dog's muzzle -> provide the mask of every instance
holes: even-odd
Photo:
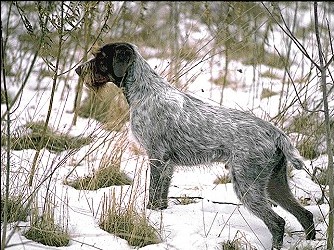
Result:
[[[86,86],[91,89],[97,89],[103,86],[108,82],[112,81],[108,75],[103,75],[97,72],[93,66],[90,62],[79,65],[75,70],[75,71],[78,75],[83,81]]]
[[[75,70],[75,71],[80,77],[81,73],[81,66],[78,66]]]

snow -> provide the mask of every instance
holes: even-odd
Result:
[[[269,249],[271,245],[271,235],[263,222],[245,209],[236,196],[231,183],[215,185],[214,181],[217,177],[228,173],[223,164],[213,164],[212,166],[182,167],[176,168],[169,193],[169,197],[195,197],[194,202],[187,205],[182,205],[174,198],[170,199],[168,208],[162,211],[146,210],[144,205],[146,197],[145,186],[147,182],[147,160],[145,155],[135,155],[129,146],[122,158],[122,170],[135,180],[133,186],[114,187],[104,188],[94,191],[77,190],[63,184],[63,180],[73,169],[74,163],[84,159],[69,178],[86,175],[98,167],[103,154],[112,150],[107,142],[116,136],[114,132],[106,132],[98,121],[79,117],[75,126],[70,126],[74,115],[70,112],[74,96],[74,91],[68,93],[68,98],[64,101],[57,95],[58,104],[54,106],[50,124],[57,125],[59,131],[63,131],[75,136],[80,135],[93,135],[95,139],[91,144],[68,156],[67,152],[55,154],[42,150],[36,174],[35,187],[40,184],[39,199],[41,203],[46,194],[46,185],[45,181],[53,169],[51,190],[55,200],[55,217],[60,224],[66,224],[71,237],[69,246],[56,248],[69,250],[76,249],[134,249],[125,240],[108,233],[99,228],[98,223],[101,212],[101,203],[105,194],[109,197],[124,195],[120,198],[123,207],[127,205],[129,200],[135,199],[138,210],[144,212],[150,223],[157,229],[162,239],[161,243],[147,246],[140,248],[145,250],[164,249],[218,249],[220,243],[238,239],[243,248]],[[313,182],[304,170],[292,170],[291,188],[297,199],[308,198],[310,205],[304,206],[314,214],[317,232],[317,240],[306,242],[301,226],[293,216],[279,207],[274,208],[286,221],[286,233],[284,239],[284,245],[285,249],[306,244],[310,244],[315,247],[324,246],[326,226],[324,216],[328,215],[328,204],[316,205],[316,200],[321,198],[321,188]],[[33,88],[27,88],[20,105],[13,115],[18,114],[20,121],[14,124],[24,125],[24,118],[29,117],[26,113],[35,112],[35,119],[44,118],[47,111],[49,92],[36,94]],[[16,187],[16,192],[30,192],[34,187],[30,190],[22,189],[27,178],[35,152],[34,150],[12,151],[11,156],[12,173],[17,173],[12,176],[11,185]],[[22,234],[28,225],[28,222],[20,222],[18,229],[10,240],[8,249],[54,249],[26,239]],[[248,104],[242,96],[248,96],[247,92],[226,89],[227,103],[232,107],[239,105],[246,108]],[[315,166],[326,167],[326,160],[325,156],[312,162],[306,161],[307,167]],[[64,158],[66,163],[59,166],[55,163],[63,161]],[[89,158],[85,157],[89,151],[93,152]],[[75,86],[76,76],[70,85]],[[25,171],[20,174],[15,171],[22,171],[22,166]],[[98,145],[98,151],[93,149]],[[136,194],[133,199],[132,193]]]
[[[145,155],[136,155],[128,146],[122,157],[121,169],[135,181],[132,186],[114,186],[93,191],[77,190],[62,183],[69,174],[69,179],[86,175],[98,167],[103,155],[112,152],[113,148],[109,143],[125,134],[127,127],[119,134],[104,130],[103,125],[94,120],[78,117],[76,125],[72,125],[73,115],[72,111],[77,77],[72,70],[72,76],[66,98],[61,97],[62,88],[57,88],[50,124],[60,132],[64,132],[74,136],[93,136],[93,142],[75,152],[66,152],[54,154],[45,149],[41,151],[33,187],[27,188],[27,180],[35,153],[32,149],[11,152],[11,178],[10,182],[12,194],[24,193],[28,194],[40,186],[37,198],[42,204],[47,194],[53,197],[55,206],[55,218],[62,225],[66,225],[71,238],[69,246],[63,247],[49,247],[26,239],[23,234],[30,222],[20,222],[8,244],[10,250],[24,249],[28,250],[53,249],[73,250],[78,249],[113,249],[122,250],[135,249],[124,240],[99,228],[98,224],[102,208],[102,201],[106,195],[109,199],[113,196],[125,207],[134,200],[137,210],[144,213],[150,223],[157,229],[162,240],[159,244],[148,245],[139,249],[146,250],[208,250],[221,249],[220,244],[228,240],[232,241],[238,239],[242,249],[271,249],[271,235],[263,222],[244,208],[236,196],[231,183],[214,185],[215,178],[228,172],[223,164],[213,164],[212,166],[180,167],[175,170],[169,193],[169,197],[196,197],[193,203],[182,205],[174,198],[170,198],[168,208],[162,211],[144,209],[147,198],[148,174],[147,159]],[[313,213],[317,233],[315,241],[306,241],[301,225],[291,214],[279,207],[274,207],[275,211],[286,220],[283,250],[310,245],[315,249],[324,249],[329,209],[327,204],[316,205],[322,194],[319,185],[313,182],[305,170],[292,170],[290,184],[293,193],[299,199],[309,200],[305,208]],[[247,87],[238,89],[226,88],[224,94],[224,106],[246,110],[251,109],[255,114],[264,118],[277,113],[278,95],[265,100],[254,96],[255,90],[250,89],[253,69],[233,61],[230,68],[243,69],[243,73],[233,72],[235,81]],[[11,116],[13,120],[11,128],[12,132],[32,119],[38,121],[45,119],[50,99],[50,93],[52,80],[43,80],[40,84],[45,87],[43,91],[36,92],[33,85],[38,79],[31,79],[24,91],[20,103]],[[204,71],[186,90],[197,97],[218,105],[221,94],[220,87],[208,84],[209,74]],[[307,168],[311,173],[315,166],[325,168],[327,164],[326,155],[311,161],[306,161]],[[153,68],[164,63],[152,58],[149,62]],[[270,83],[273,90],[280,90],[278,83]],[[198,74],[198,67],[189,72],[190,76]],[[18,87],[10,86],[10,92],[16,93]],[[51,179],[50,190],[47,189],[49,176]],[[8,226],[7,235],[11,231],[13,224]],[[219,67],[213,70],[219,76]],[[7,108],[1,105],[1,114]],[[2,159],[6,158],[2,149]],[[80,161],[79,167],[73,167]],[[134,144],[129,136],[129,142]]]

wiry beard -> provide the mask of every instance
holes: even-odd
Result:
[[[99,76],[94,73],[96,71],[94,67],[95,67],[93,63],[87,63],[83,65],[82,66],[81,72],[81,76],[80,76],[82,80],[84,85],[91,90],[96,91],[97,91],[105,85],[109,80],[109,78],[107,77]]]

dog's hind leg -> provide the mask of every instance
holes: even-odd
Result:
[[[240,171],[234,171],[231,166],[232,181],[235,191],[238,197],[245,207],[249,209],[253,214],[259,218],[265,223],[272,235],[273,239],[273,248],[278,249],[282,248],[284,232],[285,220],[273,211],[269,202],[266,190],[266,183],[267,181],[265,175],[255,167],[253,169],[254,173],[259,173],[259,176],[252,176],[244,170],[247,168],[237,169]]]
[[[286,167],[286,161],[284,156],[283,156],[274,170],[270,177],[268,185],[268,193],[270,198],[279,205],[295,216],[299,222],[300,222],[304,229],[306,234],[306,239],[315,239],[315,231],[313,219],[313,214],[300,205],[295,198],[292,193],[289,187],[287,178]]]
[[[167,208],[168,204],[168,192],[173,173],[173,166],[165,162],[157,160],[150,160],[150,178],[149,195],[148,208],[153,209],[163,209]]]

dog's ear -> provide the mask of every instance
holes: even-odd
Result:
[[[134,59],[134,53],[133,49],[130,46],[123,44],[121,45],[116,46],[114,53],[113,62],[113,71],[116,77],[124,77],[129,66],[133,61]]]

